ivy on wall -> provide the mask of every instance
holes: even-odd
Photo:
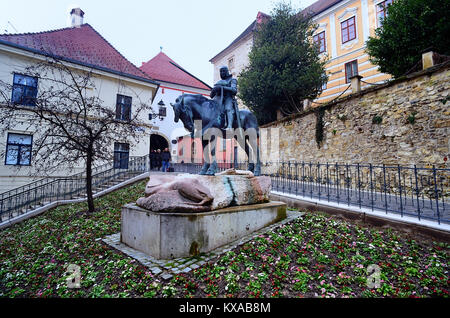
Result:
[[[318,147],[320,149],[322,143],[324,138],[324,125],[323,118],[325,113],[325,109],[323,108],[319,108],[315,111],[316,119],[315,136]]]

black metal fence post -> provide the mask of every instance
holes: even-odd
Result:
[[[402,193],[401,176],[401,168],[399,164],[398,166],[398,175],[399,181],[398,186],[399,190],[400,202],[400,209],[401,215],[403,218],[403,208]]]
[[[436,205],[436,209],[437,215],[438,224],[440,224],[440,219],[439,202],[439,198],[438,200],[439,195],[437,187],[436,169],[434,165],[433,164],[432,172],[433,170],[434,188],[434,193]]]
[[[416,198],[417,204],[417,208],[418,218],[420,222],[421,217],[420,213],[421,213],[420,209],[419,192],[418,184],[417,171],[417,167],[418,166],[414,165],[414,170],[415,186]]]

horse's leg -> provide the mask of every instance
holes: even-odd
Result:
[[[255,167],[253,161],[251,157],[250,148],[250,140],[249,136],[246,136],[245,139],[245,150],[248,160],[248,165],[247,170],[253,172]]]
[[[254,171],[254,175],[256,176],[260,176],[261,174],[261,170],[260,153],[260,140],[259,135],[258,133],[256,144],[256,166]]]
[[[209,159],[209,155],[208,158],[204,159],[204,163],[201,170],[199,174],[202,175],[206,175],[208,170],[210,166]],[[202,140],[203,156],[205,156],[205,154],[208,154],[208,146],[209,142],[206,140]]]
[[[248,157],[248,148],[245,142],[245,137],[244,139],[239,137],[239,135],[235,135],[234,137],[236,140],[239,146],[243,149],[244,149]],[[237,169],[236,166],[235,169]],[[239,167],[239,162],[238,165]]]
[[[212,135],[209,141],[209,143],[210,147],[207,148],[211,148],[210,155],[211,153],[211,163],[207,172],[206,171],[206,175],[210,175],[214,176],[217,171],[217,165],[215,153],[216,144],[215,141],[215,135]],[[212,147],[211,145],[212,143]]]

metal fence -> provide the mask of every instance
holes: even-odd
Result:
[[[45,204],[61,200],[67,200],[85,196],[86,194],[86,179],[84,173],[80,173],[64,178],[46,178],[0,194],[0,220],[1,222],[23,214]],[[105,165],[93,169],[92,187],[95,189],[119,179],[129,177],[144,172],[149,171],[149,155],[141,157],[130,157],[127,169],[115,169],[112,162]]]
[[[450,223],[450,169],[434,168],[436,167],[426,168],[414,166],[358,164],[323,163],[301,162],[291,161],[287,162],[270,162],[262,164],[262,174],[272,177],[272,190],[317,200],[337,203],[360,208],[367,208],[376,211],[414,217],[420,220],[430,220],[439,223]],[[201,170],[201,164],[186,163],[184,164],[173,164],[174,170],[178,172],[197,173]],[[239,169],[246,169],[246,163],[241,162],[235,165],[231,163],[219,163],[219,171],[232,167]]]
[[[450,169],[401,166],[362,164],[319,163],[291,161],[287,162],[267,162],[262,165],[262,174],[272,178],[272,191],[291,194],[316,200],[345,204],[350,207],[367,208],[376,211],[414,217],[420,220],[430,220],[439,223],[450,224]],[[86,194],[85,178],[82,173],[66,178],[51,178],[37,181],[25,186],[0,194],[0,220],[4,221],[33,209],[47,202],[81,197]],[[110,182],[134,173],[142,173],[150,170],[148,156],[142,157],[131,157],[127,169],[115,169],[106,165],[101,169],[97,169],[93,177],[93,187],[99,187]],[[202,167],[202,163],[173,163],[174,172],[199,173]],[[247,168],[247,162],[229,163],[220,161],[217,169],[221,171],[231,168],[243,170]]]

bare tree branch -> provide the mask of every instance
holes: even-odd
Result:
[[[113,156],[111,146],[115,141],[123,140],[125,135],[129,141],[138,141],[141,136],[138,128],[147,125],[141,119],[143,112],[152,112],[151,105],[141,101],[138,93],[134,96],[133,111],[128,120],[120,120],[116,118],[116,110],[115,105],[106,105],[100,98],[95,86],[92,70],[76,70],[50,54],[46,60],[29,66],[25,68],[26,74],[38,78],[41,85],[33,106],[25,106],[12,102],[10,97],[13,87],[11,83],[0,82],[0,125],[4,129],[12,130],[19,125],[25,130],[33,132],[33,152],[32,156],[35,169],[35,173],[48,173],[63,166],[68,169],[74,168],[82,159],[85,163],[86,175],[86,184],[88,199],[89,211],[94,211],[92,191],[92,167],[95,163],[107,160],[112,160]]]

